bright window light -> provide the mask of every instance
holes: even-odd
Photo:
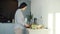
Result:
[[[48,16],[48,24],[49,34],[53,34],[53,13],[49,13]]]
[[[56,23],[55,28],[56,26],[55,31],[56,29],[56,34],[60,34],[60,13],[56,13],[55,15],[56,19],[55,18],[56,22],[55,20]]]

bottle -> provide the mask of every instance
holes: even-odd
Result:
[[[34,18],[34,24],[37,24],[37,18]]]

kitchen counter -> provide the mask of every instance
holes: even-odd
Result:
[[[48,34],[48,29],[31,29],[27,28],[27,29],[29,33],[30,34]]]

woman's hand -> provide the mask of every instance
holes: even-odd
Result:
[[[25,24],[26,29],[27,28],[30,28],[30,25],[29,24]]]

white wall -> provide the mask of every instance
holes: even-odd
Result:
[[[31,11],[34,15],[35,18],[36,16],[39,22],[37,23],[39,24],[43,24],[43,22],[46,27],[47,25],[46,26],[47,22],[47,7],[48,5],[46,0],[31,0]],[[42,19],[41,17],[42,15]]]
[[[48,12],[58,12],[56,11],[60,12],[60,0],[49,0],[48,3]]]
[[[31,11],[34,15],[34,17],[37,17],[39,21],[39,23],[42,23],[46,26],[48,26],[48,15],[49,13],[53,13],[60,12],[60,0],[31,0]],[[41,17],[42,15],[42,20],[44,21],[41,21]]]

